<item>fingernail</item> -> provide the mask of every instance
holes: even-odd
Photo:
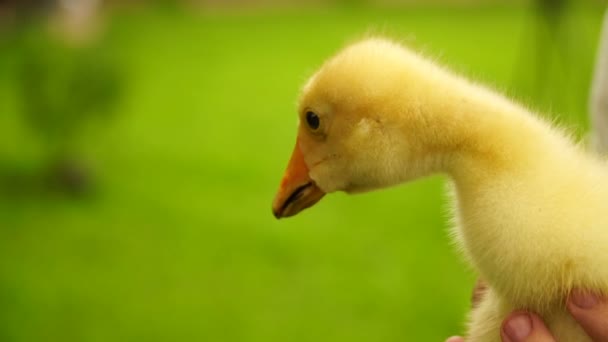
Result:
[[[532,324],[531,317],[526,313],[520,313],[509,318],[505,324],[503,328],[504,332],[509,338],[513,342],[523,341],[527,337],[531,334],[532,328]]]
[[[587,292],[583,291],[573,291],[571,296],[571,300],[574,304],[580,308],[585,309],[589,309],[593,307],[599,303],[599,298],[592,293]]]
[[[464,342],[464,339],[461,337],[457,336],[453,336],[449,338],[444,342]]]

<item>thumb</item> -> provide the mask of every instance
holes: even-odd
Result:
[[[555,340],[540,318],[536,315],[525,311],[515,311],[504,320],[501,330],[501,338],[503,342],[555,342]]]
[[[586,332],[594,341],[601,342],[608,342],[608,300],[589,292],[577,290],[574,290],[570,296],[568,302],[568,309],[572,315]]]

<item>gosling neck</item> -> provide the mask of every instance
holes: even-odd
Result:
[[[442,84],[450,89],[444,89],[442,97],[434,96],[427,99],[427,107],[423,108],[425,116],[431,118],[427,125],[433,127],[424,138],[424,148],[419,155],[428,155],[432,161],[427,162],[431,170],[448,174],[459,187],[477,183],[482,179],[490,178],[505,171],[534,167],[539,161],[539,156],[546,158],[561,158],[557,156],[546,156],[551,151],[556,151],[555,146],[563,146],[562,152],[570,149],[566,138],[528,111],[505,98],[482,87],[474,85],[460,79],[454,79]]]

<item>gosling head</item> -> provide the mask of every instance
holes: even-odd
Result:
[[[420,107],[420,76],[426,64],[414,54],[392,42],[380,39],[370,39],[351,45],[325,63],[304,85],[298,104],[299,127],[294,151],[272,206],[274,215],[278,218],[292,216],[313,205],[327,193],[338,191],[352,193],[366,191],[389,186],[417,176],[420,171],[418,165],[425,152],[423,141],[420,130],[425,124]]]

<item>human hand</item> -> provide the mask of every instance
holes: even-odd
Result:
[[[572,316],[595,342],[608,342],[608,299],[597,296],[587,292],[575,290],[568,299],[567,306]],[[501,338],[503,342],[556,342],[554,338],[539,316],[533,313],[522,311],[515,311],[504,320],[501,329]],[[455,336],[447,339],[446,342],[464,342],[464,338]],[[475,299],[475,293],[479,291],[480,286],[479,283],[474,292]]]

